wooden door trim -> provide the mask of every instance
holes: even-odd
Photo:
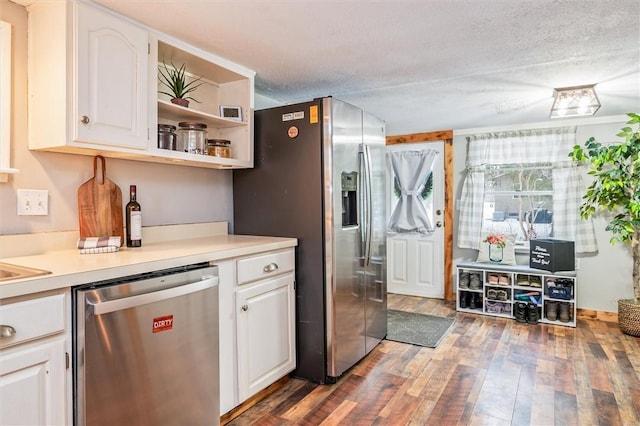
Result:
[[[453,130],[443,130],[445,131],[428,132],[391,136],[386,136],[386,145],[392,145],[412,143],[426,143],[444,141],[444,179],[444,241],[445,245],[444,250],[444,299],[450,301],[455,300],[455,295],[453,291],[453,277],[452,273],[453,269]]]

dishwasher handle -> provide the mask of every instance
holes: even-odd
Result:
[[[197,282],[143,294],[112,300],[96,302],[87,301],[88,309],[92,315],[99,315],[122,310],[152,303],[177,297],[193,293],[217,286],[219,279],[217,276],[205,276],[202,280]]]

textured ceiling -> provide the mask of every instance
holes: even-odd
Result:
[[[640,111],[640,2],[636,0],[531,0],[322,1],[318,0],[258,1],[226,0],[94,0],[100,4],[164,32],[256,71],[256,92],[284,103],[303,101],[316,97],[330,95],[362,107],[386,121],[388,135],[436,130],[508,125],[547,121],[554,87],[594,84],[603,106],[596,116],[608,116]]]

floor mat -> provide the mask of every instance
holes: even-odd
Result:
[[[435,348],[450,329],[455,322],[454,318],[441,317],[402,311],[392,310],[388,310],[387,318],[388,326],[386,339],[416,345]]]

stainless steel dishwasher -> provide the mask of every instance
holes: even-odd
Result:
[[[217,268],[207,262],[78,286],[73,289],[73,311],[74,425],[219,425],[219,402],[218,285]]]

